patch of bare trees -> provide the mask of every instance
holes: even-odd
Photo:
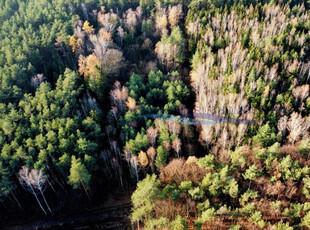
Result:
[[[266,4],[263,8],[264,22],[260,22],[258,18],[240,17],[239,13],[233,10],[229,13],[217,14],[208,19],[210,26],[206,27],[199,42],[208,46],[202,49],[198,48],[203,58],[193,63],[193,69],[191,73],[191,82],[196,95],[196,101],[194,113],[197,120],[203,120],[200,114],[210,114],[241,119],[253,120],[261,111],[251,104],[251,94],[258,91],[261,99],[260,106],[265,106],[268,99],[286,92],[280,92],[287,89],[284,86],[285,82],[282,83],[279,62],[269,66],[267,63],[278,53],[284,55],[283,46],[275,45],[270,42],[270,36],[279,37],[286,30],[289,25],[295,25],[300,21],[309,21],[309,15],[300,13],[304,11],[304,5],[300,5],[300,9],[289,17],[286,13],[289,7],[285,5],[277,5],[273,8]],[[210,123],[199,127],[201,142],[207,145],[219,144],[225,148],[242,145],[244,136],[248,128],[248,124],[225,124],[211,121]],[[300,113],[305,110],[304,106],[309,94],[308,78],[310,74],[309,63],[294,59],[287,59],[284,63],[284,72],[289,73],[298,72],[298,79],[292,83],[295,87],[292,92],[295,99],[294,108]],[[294,112],[289,119],[281,118],[278,125],[279,130],[285,135],[288,130],[289,140],[293,143],[307,135],[308,131],[307,119]],[[258,50],[262,50],[263,55],[255,60],[250,58],[252,54],[240,39],[240,35],[250,31],[248,37]],[[201,26],[199,19],[195,18],[187,24],[187,32],[194,41]],[[297,40],[302,45],[307,34],[297,35],[296,29],[293,26],[286,40],[290,43]],[[275,105],[273,110],[283,115],[292,109],[291,105],[286,99],[281,104]],[[216,39],[229,41],[226,47],[218,49],[215,53],[211,50]],[[254,12],[254,7],[248,7],[245,13],[250,14]]]

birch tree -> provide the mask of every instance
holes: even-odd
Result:
[[[37,191],[36,191],[34,186],[33,183],[33,179],[31,173],[28,168],[27,166],[24,166],[20,169],[19,174],[19,181],[22,187],[26,190],[32,193],[34,196],[44,214],[47,215],[47,213],[40,201],[37,195]]]

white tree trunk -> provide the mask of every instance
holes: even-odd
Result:
[[[43,194],[41,187],[39,190],[41,194],[48,209],[53,216],[53,213],[50,208],[45,198],[44,193]]]
[[[45,214],[46,216],[47,214],[45,210],[41,204],[41,203],[38,198],[31,184],[30,187],[32,191],[32,192],[36,199],[40,207]]]

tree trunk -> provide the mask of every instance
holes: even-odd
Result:
[[[50,208],[45,198],[44,193],[43,194],[41,187],[39,190],[41,194],[48,209],[53,216],[53,213]]]
[[[57,195],[57,193],[50,181],[47,179],[48,184],[49,184],[56,195]]]
[[[64,183],[65,184],[62,180],[63,184],[60,182],[52,169],[48,166],[47,167],[49,171],[50,171],[52,175],[55,180],[65,192],[66,193],[68,194],[67,190],[66,190],[63,185]]]
[[[12,195],[14,199],[18,205],[22,210],[24,210],[16,197],[13,191],[12,190]]]
[[[85,186],[83,182],[82,181],[82,185],[87,196],[90,201],[90,197]]]
[[[40,207],[45,214],[46,216],[47,214],[42,205],[41,204],[41,203],[38,198],[31,184],[30,187],[32,191],[32,192],[36,199]]]

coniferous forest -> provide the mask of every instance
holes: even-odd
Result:
[[[257,229],[283,230],[310,229],[310,2],[303,0],[56,0],[0,0],[0,229],[27,229],[23,224],[49,220],[48,224],[38,229],[76,229],[71,226],[52,228],[52,223],[74,215],[92,212],[92,218],[101,214],[102,207],[120,208],[129,203],[125,224],[107,228],[96,225],[84,229],[143,229],[147,230],[226,229],[232,230]]]

